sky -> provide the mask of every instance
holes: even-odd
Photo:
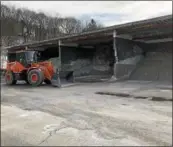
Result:
[[[151,18],[165,15],[172,14],[172,1],[1,1],[2,4],[10,5],[14,6],[18,8],[24,7],[37,12],[43,12],[48,15],[54,16],[58,15],[63,16],[72,16],[81,19],[85,20],[94,19],[106,26],[108,26],[125,23],[135,21]]]

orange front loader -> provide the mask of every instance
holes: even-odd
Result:
[[[19,80],[23,80],[27,83],[34,86],[38,86],[44,82],[47,84],[52,84],[52,85],[60,87],[60,83],[59,78],[57,75],[56,71],[54,71],[53,64],[49,61],[45,61],[39,62],[38,59],[37,52],[33,51],[23,51],[21,52],[9,55],[8,58],[9,58],[9,62],[7,64],[6,72],[5,77],[6,83],[10,85],[17,84],[15,83]]]

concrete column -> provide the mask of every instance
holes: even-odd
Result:
[[[58,44],[59,56],[60,66],[59,71],[61,71],[61,40],[58,40]]]
[[[112,79],[115,80],[117,79],[116,73],[117,69],[117,65],[116,65],[118,62],[117,47],[116,44],[116,34],[117,36],[116,31],[115,29],[113,32],[113,47],[115,60],[114,64],[113,75]]]
[[[116,44],[116,34],[117,36],[115,29],[113,32],[113,46],[115,59],[115,63],[119,62],[118,61],[117,49]]]

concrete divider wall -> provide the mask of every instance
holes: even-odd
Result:
[[[114,76],[118,79],[124,78],[128,78],[136,68],[137,67],[139,63],[141,63],[144,58],[143,53],[143,49],[145,45],[145,44],[140,43],[125,39],[117,38],[116,41],[117,48],[118,60],[119,58],[118,62],[114,64]]]
[[[141,63],[144,58],[143,55],[137,55],[137,56],[126,59],[119,62],[115,64],[114,71],[115,69],[115,75],[117,79],[122,78],[128,78],[134,71],[137,67],[138,65],[139,67],[139,63]]]

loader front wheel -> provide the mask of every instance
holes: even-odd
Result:
[[[5,74],[5,80],[7,85],[15,85],[17,81],[16,79],[15,81],[15,76],[13,72],[9,71],[8,70]]]
[[[44,77],[43,73],[41,73],[43,72],[37,69],[32,69],[34,70],[29,71],[28,76],[28,83],[32,85],[33,86],[38,86],[42,84]]]

